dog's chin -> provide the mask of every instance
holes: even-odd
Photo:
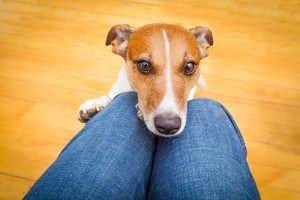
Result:
[[[145,124],[147,127],[149,131],[158,136],[163,137],[174,137],[180,135],[183,131],[185,127],[186,123],[186,115],[185,113],[181,113],[180,115],[181,119],[181,126],[179,130],[174,134],[170,134],[170,135],[160,133],[155,127],[154,122],[154,116],[150,116],[144,115],[144,118]]]

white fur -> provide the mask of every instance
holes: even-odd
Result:
[[[206,89],[206,83],[202,75],[201,74],[198,80],[197,79],[197,84],[191,89],[188,97],[188,101],[194,99],[194,98],[196,91],[197,87],[195,86],[197,85],[199,89],[204,90]]]
[[[118,95],[119,94],[125,92],[133,91],[133,89],[130,84],[127,77],[126,70],[126,64],[124,64],[120,72],[119,73],[117,80],[113,85],[109,93],[109,97],[112,99]]]
[[[111,101],[111,99],[107,96],[105,95],[99,98],[85,101],[83,104],[81,104],[78,110],[78,119],[82,118],[81,117],[79,113],[81,111],[86,114],[88,110],[90,110],[97,109],[95,110],[99,111],[107,106]]]
[[[196,84],[190,91],[188,98],[188,100],[190,100],[194,98],[196,91]]]
[[[167,137],[171,137],[179,134],[183,131],[186,121],[186,111],[182,112],[179,112],[175,99],[173,89],[171,77],[171,67],[170,50],[170,46],[166,31],[162,29],[162,32],[164,40],[165,47],[166,63],[166,86],[165,91],[166,91],[163,99],[155,113],[152,114],[147,116],[147,115],[144,116],[145,122],[149,130],[157,135]],[[162,114],[164,113],[172,113],[179,116],[180,117],[182,122],[181,127],[177,133],[172,135],[167,135],[159,133],[156,129],[154,123],[154,119],[155,115]]]
[[[203,77],[203,75],[200,75],[199,79],[197,81],[197,85],[199,88],[200,89],[205,90],[207,86],[206,87],[206,83]]]
[[[157,114],[166,112],[170,112],[175,114],[179,114],[179,112],[175,100],[172,83],[171,76],[171,67],[170,50],[169,39],[168,41],[167,35],[165,30],[162,30],[163,35],[165,44],[166,60],[166,87],[165,91],[166,91],[163,99],[158,108],[157,113]]]
[[[92,109],[96,109],[98,111],[106,107],[111,101],[111,100],[119,94],[124,92],[133,91],[132,87],[131,87],[129,82],[127,78],[127,75],[125,69],[126,65],[124,63],[124,65],[119,73],[117,80],[113,85],[109,93],[109,96],[104,95],[99,98],[90,100],[87,100],[85,103],[81,104],[78,110],[78,117],[80,120],[80,114],[79,116],[80,111],[81,111],[86,114],[87,111]]]

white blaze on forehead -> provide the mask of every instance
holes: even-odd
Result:
[[[166,67],[166,77],[165,75],[166,83],[166,90],[165,95],[159,107],[158,108],[157,113],[161,114],[165,112],[170,112],[175,114],[179,114],[179,113],[175,100],[172,83],[171,76],[171,67],[170,50],[170,46],[166,31],[166,30],[163,29],[162,31],[164,40],[165,47]]]

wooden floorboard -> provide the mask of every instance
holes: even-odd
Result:
[[[107,93],[114,82],[122,65],[122,59],[111,52],[104,44],[108,30],[115,24],[130,24],[137,27],[148,23],[159,22],[179,24],[188,28],[200,25],[210,27],[213,33],[215,44],[210,50],[210,56],[202,61],[202,72],[208,86],[206,91],[198,91],[196,96],[215,99],[225,105],[234,117],[244,137],[248,150],[248,161],[263,199],[300,199],[300,100],[300,1],[292,0],[288,1],[278,0],[271,1],[247,0],[210,1],[196,0],[163,1],[159,0],[112,0],[108,1],[96,0],[85,1],[17,0],[0,1],[0,199],[21,199],[35,181],[49,166],[72,137],[84,126],[76,120],[76,112],[79,105],[84,101]]]

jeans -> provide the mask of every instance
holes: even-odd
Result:
[[[118,96],[102,111],[93,117],[77,135],[67,145],[57,159],[39,179],[23,199],[155,199],[219,199],[223,200],[246,199],[260,199],[258,190],[249,168],[246,160],[247,152],[241,133],[229,112],[220,103],[207,99],[195,99],[188,102],[187,123],[184,131],[181,135],[171,138],[158,137],[148,131],[144,123],[137,119],[135,107],[137,100],[137,94],[129,91]]]

